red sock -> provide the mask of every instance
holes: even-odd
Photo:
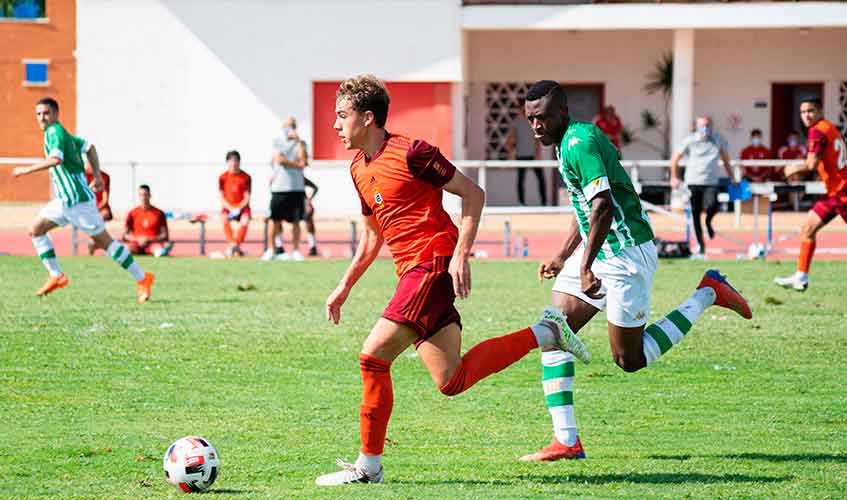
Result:
[[[386,432],[393,406],[393,391],[390,373],[390,363],[360,352],[359,358],[362,377],[363,394],[360,409],[360,432],[362,444],[362,452],[369,455],[379,455],[383,453]]]
[[[239,246],[245,241],[248,228],[247,224],[242,224],[239,228],[237,232],[235,243],[235,244]]]
[[[805,240],[801,242],[799,258],[797,264],[797,270],[800,272],[808,273],[812,259],[816,246],[816,240]]]
[[[232,229],[230,224],[229,221],[226,221],[223,226],[223,230],[226,238],[228,242],[233,243],[234,243],[234,241]]]
[[[466,390],[482,379],[492,374],[500,371],[522,358],[538,345],[534,334],[530,328],[526,328],[507,335],[486,340],[476,345],[464,355],[460,364],[449,381],[440,388],[441,392],[450,396],[456,395]]]

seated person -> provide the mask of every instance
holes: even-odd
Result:
[[[750,144],[741,151],[740,160],[766,160],[773,159],[772,151],[762,143],[762,131],[754,128],[751,132]],[[754,182],[765,182],[774,178],[774,175],[778,169],[762,166],[745,166],[743,170],[744,172],[743,176],[747,179]]]
[[[103,188],[99,191],[92,189],[95,193],[97,209],[105,222],[113,220],[112,212],[109,204],[110,196],[110,176],[101,169],[100,171],[103,182]],[[86,157],[84,163],[86,182],[93,187],[94,177],[92,168]],[[87,245],[89,255],[94,255],[96,248],[93,240],[89,240]]]
[[[166,217],[164,212],[150,204],[150,189],[148,185],[140,185],[138,192],[140,202],[139,206],[130,211],[126,219],[125,232],[122,238],[130,252],[134,255],[152,255],[156,257],[167,256],[174,245],[169,240],[169,235]]]
[[[788,133],[786,144],[779,148],[778,153],[779,160],[800,160],[801,164],[806,158],[807,152],[805,145],[800,142],[798,132],[792,131]],[[807,169],[800,169],[795,168],[787,170],[792,175],[787,175],[783,174],[783,180],[787,179],[790,182],[799,182],[813,179],[813,173]]]
[[[251,216],[250,202],[251,188],[251,176],[240,169],[240,153],[234,150],[228,152],[226,156],[227,169],[219,178],[219,190],[222,207],[221,216],[224,233],[229,245],[226,253],[228,257],[245,255],[240,245],[245,241]],[[232,222],[238,223],[237,233],[233,235]]]

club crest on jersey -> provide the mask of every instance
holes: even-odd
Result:
[[[569,149],[580,142],[581,142],[581,139],[577,137],[573,137],[568,140],[568,147]]]

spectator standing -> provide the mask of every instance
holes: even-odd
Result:
[[[169,241],[169,234],[166,217],[164,212],[151,204],[151,194],[149,185],[141,185],[138,190],[138,194],[140,202],[139,206],[130,211],[126,219],[123,240],[126,244],[127,249],[134,255],[152,255],[156,257],[163,257],[168,255],[174,244]]]
[[[741,151],[740,160],[766,160],[773,159],[772,152],[767,146],[763,145],[762,136],[762,132],[759,128],[751,130],[750,144]],[[754,182],[765,182],[775,177],[775,169],[770,167],[760,166],[745,167],[743,176]]]
[[[306,155],[305,148],[296,131],[296,120],[291,116],[283,121],[281,134],[274,140],[273,145],[270,215],[272,227],[268,240],[268,248],[261,258],[265,260],[291,260],[300,261],[304,258],[299,251],[300,223],[305,217],[305,184],[303,170],[306,165]],[[291,225],[292,235],[292,250],[290,255],[285,253],[281,244],[277,247],[277,237],[283,238],[283,221]]]
[[[252,184],[251,176],[240,169],[240,152],[233,150],[226,154],[227,169],[219,178],[219,186],[222,208],[221,216],[224,233],[229,244],[227,251],[227,257],[243,256],[244,252],[241,246],[245,240],[251,218],[250,199]],[[232,222],[238,223],[237,233],[233,236]]]
[[[719,174],[718,163],[722,161],[729,179],[733,182],[733,175],[727,150],[728,146],[724,138],[714,131],[711,118],[706,116],[697,117],[695,132],[684,139],[681,149],[674,154],[671,160],[671,186],[675,191],[683,184],[678,174],[680,159],[685,159],[684,181],[691,193],[690,199],[693,225],[699,248],[698,253],[692,255],[692,259],[705,260],[705,245],[702,234],[701,215],[705,208],[706,214],[705,222],[709,238],[713,238],[715,234],[712,224],[712,220],[719,208],[717,197],[719,186]]]
[[[534,137],[534,133],[530,127],[525,115],[524,102],[522,99],[519,104],[519,115],[512,120],[506,143],[507,153],[510,159],[521,161],[528,161],[535,160],[537,156],[537,144]],[[547,205],[546,186],[543,168],[538,167],[532,167],[537,180],[541,205]],[[519,203],[525,206],[525,182],[526,168],[517,168],[517,191]]]

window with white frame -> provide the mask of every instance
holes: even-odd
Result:
[[[24,20],[33,19],[41,19],[46,18],[46,0],[0,0],[0,19]]]
[[[22,62],[24,73],[23,85],[28,86],[49,86],[48,72],[49,60],[43,59],[24,59]]]

